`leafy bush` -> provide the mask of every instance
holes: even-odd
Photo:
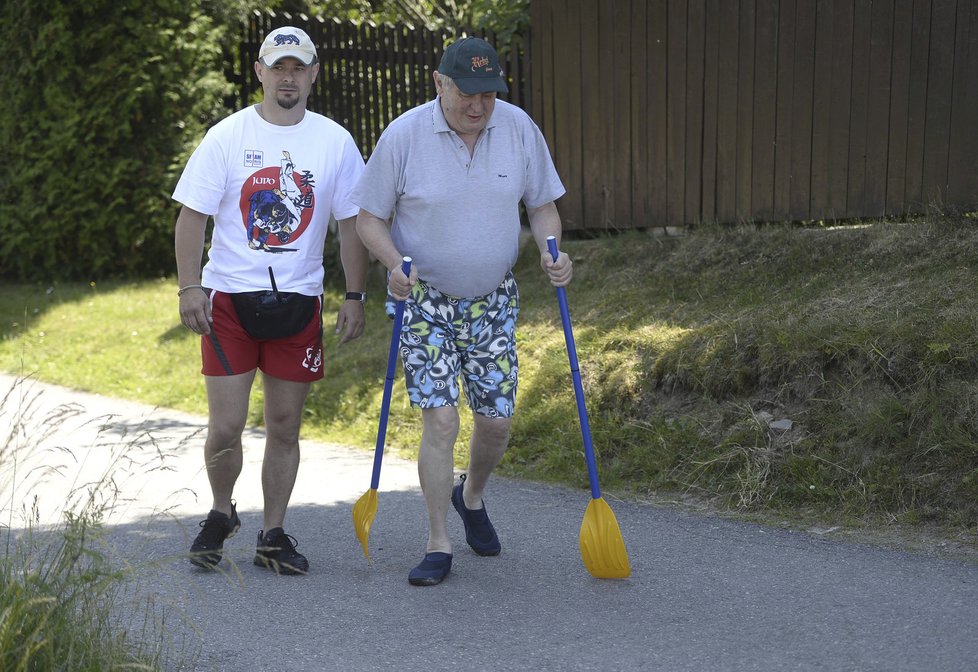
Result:
[[[231,89],[222,72],[227,28],[238,14],[238,0],[151,0],[122,3],[112,0],[56,0],[39,4],[31,0],[7,0],[0,8],[0,35],[8,48],[0,80],[0,94],[11,112],[0,117],[0,136],[5,160],[0,168],[0,219],[7,223],[0,245],[0,275],[9,279],[82,279],[160,275],[173,269],[172,228],[176,212],[169,196],[185,160],[209,123],[224,115],[223,100]]]
[[[287,12],[308,14],[319,17],[343,19],[356,22],[367,20],[397,24],[404,23],[434,30],[444,28],[454,32],[466,27],[493,30],[505,43],[512,34],[522,32],[529,28],[529,0],[460,0],[450,3],[422,0],[278,0],[267,4],[271,7]]]

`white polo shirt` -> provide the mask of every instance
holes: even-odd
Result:
[[[530,210],[555,200],[565,193],[541,131],[521,108],[497,99],[491,119],[478,139],[471,157],[463,140],[448,126],[437,98],[398,116],[383,132],[351,197],[358,206],[383,220],[393,217],[391,235],[400,254],[411,256],[418,276],[444,294],[470,298],[483,296],[495,290],[515,264],[519,252],[520,200]]]

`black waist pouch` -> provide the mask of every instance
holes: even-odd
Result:
[[[296,293],[265,291],[229,294],[242,327],[255,339],[276,339],[290,337],[302,331],[314,317],[317,306],[317,298]]]

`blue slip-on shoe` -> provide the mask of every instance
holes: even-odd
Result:
[[[440,552],[426,553],[422,562],[410,571],[408,579],[411,585],[420,586],[430,586],[439,584],[446,578],[451,570],[453,555],[448,553]]]
[[[453,488],[451,497],[453,505],[461,517],[465,530],[467,542],[476,553],[483,556],[492,556],[499,555],[501,551],[501,545],[492,523],[490,521],[483,501],[483,508],[475,510],[468,509],[465,505],[462,494],[466,475],[462,473],[460,484]]]

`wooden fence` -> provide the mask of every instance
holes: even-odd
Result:
[[[938,205],[978,209],[978,0],[532,0],[532,35],[499,45],[491,33],[480,33],[504,55],[510,86],[509,101],[526,108],[542,128],[569,193],[557,202],[567,230],[681,227],[705,221],[795,221],[900,215]],[[431,78],[449,34],[397,27],[309,20],[256,12],[249,22],[231,74],[240,89],[239,106],[253,101],[259,86],[252,69],[262,37],[272,28],[291,23],[305,28],[319,48],[322,70],[309,106],[345,124],[367,156],[390,119],[435,95]]]
[[[309,108],[326,115],[345,126],[353,135],[365,157],[371,152],[383,128],[398,115],[417,105],[432,99],[435,95],[432,73],[436,70],[446,43],[454,37],[452,33],[405,27],[309,19],[282,13],[252,12],[229,74],[237,86],[238,96],[234,106],[241,107],[255,101],[260,88],[253,66],[265,34],[282,25],[294,25],[306,31],[317,47],[321,64],[321,71],[310,97]],[[465,34],[478,35],[496,46],[502,60],[510,91],[504,98],[517,105],[524,105],[526,87],[523,39],[517,35],[509,44],[499,44],[491,31],[467,30]]]
[[[702,221],[811,220],[898,215],[938,204],[974,209],[978,204],[978,11],[975,0],[534,0],[531,4],[531,111],[548,138],[569,193],[558,203],[568,228],[595,229],[687,225]]]

